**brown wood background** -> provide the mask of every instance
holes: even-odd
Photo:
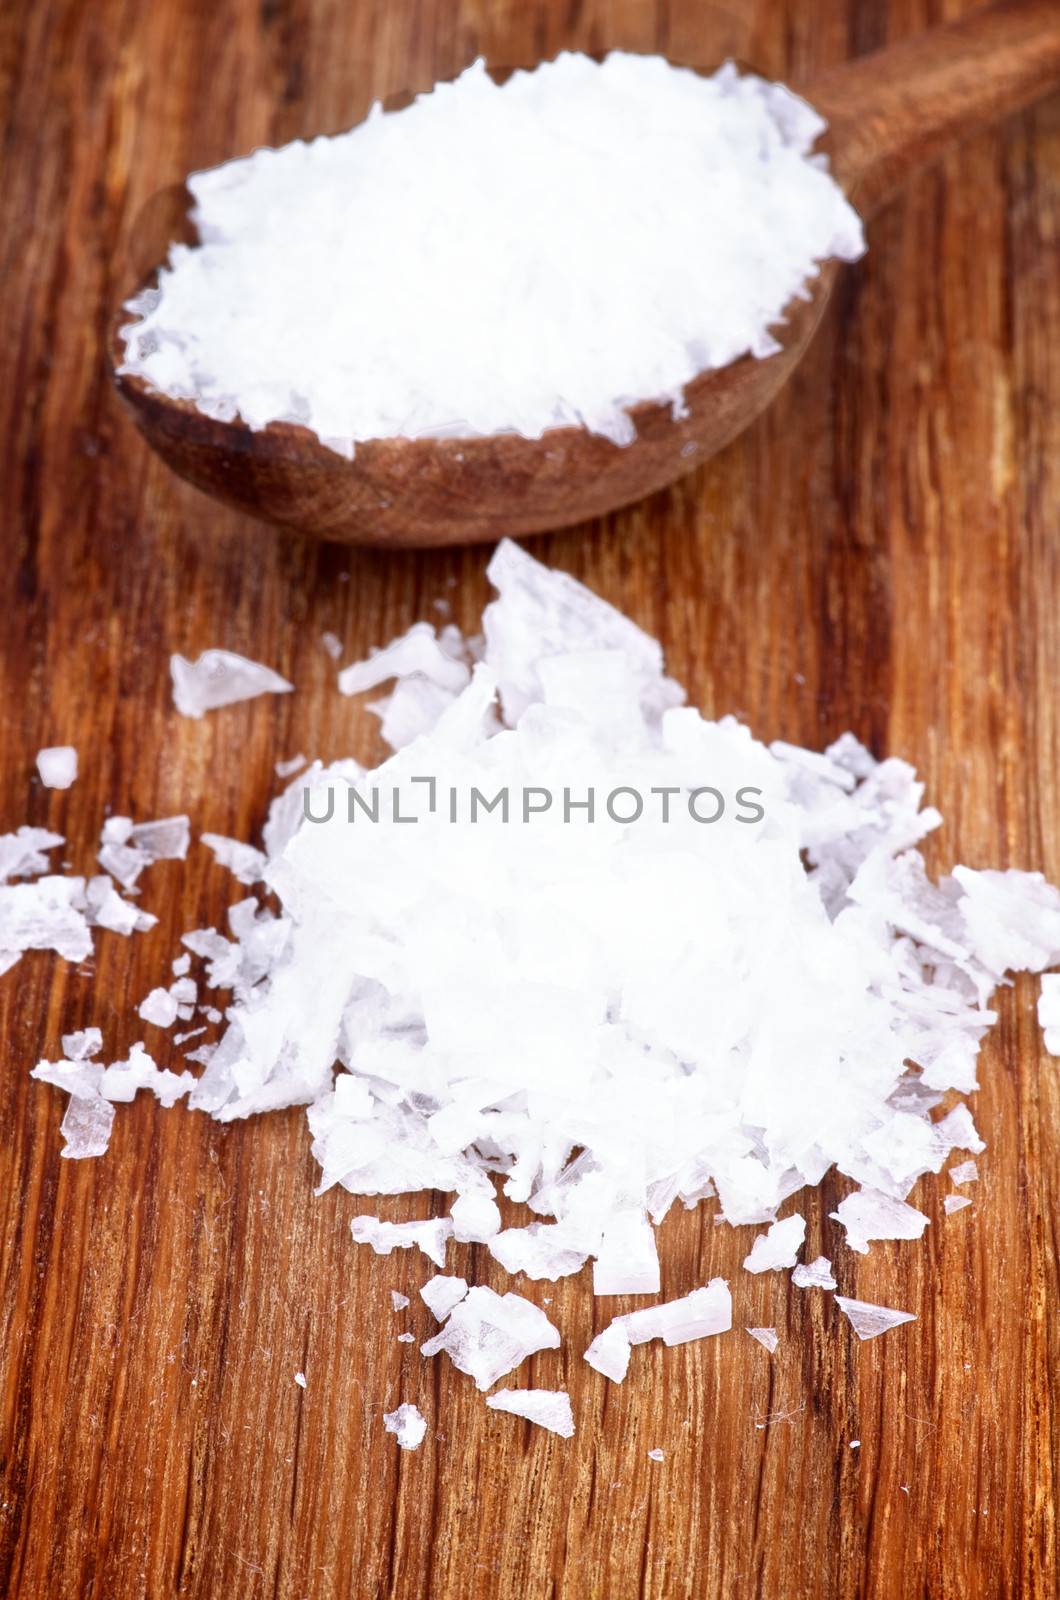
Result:
[[[410,1252],[383,1261],[350,1243],[346,1220],[367,1205],[334,1191],[319,1201],[301,1112],[227,1128],[146,1102],[119,1109],[110,1155],[100,1163],[59,1161],[61,1096],[26,1076],[67,1027],[100,1021],[115,1053],[145,1033],[132,1008],[165,975],[180,930],[218,918],[238,893],[199,845],[187,862],[148,870],[142,901],[162,922],[147,938],[102,938],[90,977],[40,955],[0,979],[0,1593],[29,1597],[560,1597],[1049,1596],[1056,1592],[1054,1465],[1060,1098],[1056,1066],[1041,1055],[1028,981],[1002,999],[1002,1023],[984,1051],[977,1115],[990,1143],[972,1209],[945,1220],[938,1181],[917,1192],[932,1221],[925,1241],[852,1257],[822,1220],[842,1190],[830,1180],[810,1203],[811,1247],[824,1243],[848,1292],[918,1312],[918,1323],[859,1347],[829,1297],[736,1273],[748,1236],[712,1227],[709,1208],[666,1221],[663,1292],[677,1295],[721,1271],[734,1279],[737,1324],[776,1323],[783,1341],[773,1360],[742,1332],[675,1351],[641,1349],[621,1390],[589,1371],[579,1354],[614,1306],[594,1305],[586,1279],[529,1286],[567,1335],[564,1350],[535,1357],[515,1381],[571,1388],[580,1431],[567,1443],[488,1410],[468,1379],[395,1337],[432,1326],[423,1306],[394,1317],[389,1289],[414,1294],[429,1272]],[[66,832],[73,866],[88,869],[105,807],[145,818],[187,808],[196,827],[250,836],[263,820],[277,758],[371,751],[373,721],[337,694],[323,629],[360,654],[450,598],[458,622],[473,627],[485,596],[485,550],[385,557],[302,543],[215,508],[152,460],[107,388],[100,342],[128,270],[136,213],[157,188],[256,144],[345,127],[377,96],[428,85],[484,52],[496,63],[615,45],[708,63],[730,51],[790,80],[961,11],[961,0],[610,0],[27,0],[3,10],[0,372],[0,830],[31,820]],[[536,544],[537,553],[582,577],[664,640],[671,669],[710,712],[742,711],[760,734],[820,744],[846,729],[919,765],[948,821],[932,860],[1041,868],[1060,878],[1057,777],[1060,670],[1060,98],[923,176],[873,224],[868,261],[848,274],[797,382],[762,423],[699,476],[623,515]],[[171,710],[166,657],[216,644],[244,651],[294,678],[300,692],[185,722]],[[81,748],[82,776],[69,795],[42,792],[32,772],[38,746],[70,740]],[[401,1399],[419,1403],[432,1430],[418,1454],[400,1455],[380,1420]],[[480,1248],[450,1257],[476,1281],[505,1279]],[[421,1199],[379,1206],[391,1217],[424,1214]]]

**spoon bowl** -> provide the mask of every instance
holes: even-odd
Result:
[[[640,499],[701,465],[743,431],[768,405],[803,355],[825,310],[838,268],[830,261],[773,331],[783,348],[769,358],[746,357],[698,376],[686,387],[683,414],[675,418],[670,402],[643,401],[629,408],[637,436],[624,447],[577,427],[556,428],[533,440],[514,433],[460,438],[384,438],[358,443],[352,460],[329,449],[308,428],[280,421],[255,431],[239,419],[221,422],[119,370],[125,354],[119,332],[131,319],[123,308],[114,319],[109,355],[117,390],[151,447],[174,471],[214,497],[262,519],[321,538],[366,545],[433,546],[532,534],[580,522]],[[836,178],[865,218],[914,170],[962,136],[1030,103],[1060,81],[1060,9],[1055,0],[1006,0],[963,21],[831,70],[803,91],[830,125],[825,142]],[[140,220],[136,251],[156,273],[172,239],[188,237],[186,190],[164,190]],[[139,287],[152,280],[145,269]]]

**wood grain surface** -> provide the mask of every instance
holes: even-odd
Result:
[[[736,1331],[673,1351],[643,1348],[621,1389],[586,1368],[580,1352],[614,1308],[593,1302],[586,1276],[527,1288],[564,1330],[564,1349],[532,1358],[517,1381],[571,1389],[579,1431],[569,1443],[487,1410],[468,1379],[395,1336],[428,1331],[424,1307],[394,1316],[390,1288],[413,1295],[428,1273],[408,1252],[383,1261],[351,1244],[346,1222],[363,1205],[341,1192],[319,1198],[301,1112],[228,1127],[142,1101],[119,1109],[110,1154],[98,1163],[59,1160],[61,1096],[26,1076],[69,1027],[99,1021],[114,1051],[145,1035],[134,1006],[166,974],[180,930],[222,918],[234,886],[198,844],[186,862],[149,869],[142,901],[161,921],[147,937],[101,939],[89,972],[33,955],[0,980],[0,1473],[0,1593],[23,1597],[574,1597],[1046,1597],[1056,1594],[1056,1220],[1060,1198],[1060,1086],[1033,1022],[1034,983],[1016,983],[984,1052],[976,1114],[989,1142],[972,1209],[944,1218],[941,1181],[924,1180],[914,1196],[932,1220],[922,1245],[877,1245],[865,1260],[835,1245],[826,1216],[843,1190],[830,1178],[808,1204],[811,1249],[828,1240],[847,1293],[916,1311],[919,1321],[859,1347],[829,1296],[738,1273],[749,1232],[714,1228],[708,1206],[665,1222],[663,1293],[680,1294],[718,1272],[734,1279]],[[706,62],[729,53],[793,79],[962,11],[960,0],[654,0],[95,0],[22,0],[0,16],[4,124],[0,220],[0,538],[0,830],[31,820],[67,834],[67,860],[86,871],[106,808],[143,818],[188,809],[196,827],[249,837],[261,823],[282,757],[374,753],[373,719],[338,694],[320,635],[333,629],[351,657],[406,627],[442,596],[471,628],[485,599],[485,549],[379,556],[281,536],[205,500],[151,457],[107,386],[102,343],[133,254],[132,220],[157,189],[255,144],[343,128],[380,96],[452,74],[480,52],[499,63],[569,47],[655,49]],[[866,263],[844,277],[796,382],[752,431],[696,476],[626,513],[536,542],[538,553],[584,578],[665,642],[670,668],[709,712],[740,711],[760,733],[819,745],[849,726],[874,747],[914,760],[947,820],[931,860],[1060,870],[1057,776],[1060,751],[1060,101],[1055,99],[950,157],[875,219]],[[217,644],[246,652],[292,677],[299,692],[186,722],[171,710],[166,656]],[[41,790],[32,773],[38,747],[69,740],[81,749],[82,776],[68,795]],[[400,1456],[381,1416],[403,1399],[420,1404],[432,1431],[419,1452]],[[471,1279],[504,1287],[504,1275],[480,1248],[451,1257]],[[763,1322],[781,1331],[773,1359],[739,1330]],[[393,1219],[424,1214],[423,1198],[378,1204]]]

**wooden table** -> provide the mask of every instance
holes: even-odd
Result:
[[[406,1251],[384,1262],[349,1241],[348,1217],[369,1207],[338,1191],[320,1199],[300,1111],[229,1127],[143,1101],[119,1110],[110,1154],[99,1162],[60,1161],[60,1095],[27,1079],[69,1027],[100,1022],[113,1058],[145,1033],[134,1006],[166,973],[181,930],[222,919],[232,881],[197,844],[187,860],[150,869],[142,898],[161,925],[145,938],[102,937],[90,975],[39,955],[0,979],[2,1286],[0,1593],[49,1599],[159,1596],[652,1597],[1050,1596],[1056,1592],[1055,1470],[1060,1089],[1035,1027],[1031,981],[1002,997],[1000,1026],[984,1050],[977,1115],[990,1142],[973,1208],[944,1219],[941,1181],[924,1181],[914,1197],[932,1218],[924,1244],[834,1251],[848,1293],[917,1311],[918,1322],[859,1347],[829,1297],[738,1273],[749,1233],[713,1227],[709,1205],[665,1222],[662,1290],[672,1296],[723,1272],[736,1283],[736,1332],[675,1351],[644,1348],[621,1389],[589,1371],[580,1353],[610,1312],[594,1306],[586,1277],[528,1287],[565,1331],[564,1350],[533,1358],[518,1380],[571,1389],[579,1431],[569,1443],[487,1410],[468,1379],[395,1337],[431,1325],[424,1307],[396,1317],[389,1290],[415,1295],[428,1269]],[[187,809],[196,827],[252,837],[276,786],[272,763],[293,754],[377,754],[373,719],[337,694],[321,632],[337,632],[349,658],[401,631],[441,597],[473,628],[485,597],[485,550],[386,557],[299,542],[217,509],[153,461],[112,397],[100,355],[105,326],[125,280],[136,213],[156,189],[237,152],[351,124],[375,97],[451,75],[480,52],[497,62],[614,45],[706,62],[731,52],[789,80],[962,10],[960,0],[728,0],[572,0],[236,0],[197,4],[29,0],[0,20],[6,101],[0,238],[3,296],[0,830],[28,821],[62,830],[74,869],[89,870],[106,808],[144,818]],[[797,383],[761,424],[705,471],[626,514],[536,544],[537,553],[583,578],[664,641],[671,669],[709,712],[739,711],[760,734],[821,745],[845,729],[918,764],[947,821],[931,860],[1060,870],[1056,822],[1060,687],[1060,100],[1052,100],[923,178],[873,224],[869,259],[849,273]],[[243,651],[289,675],[299,692],[187,722],[172,711],[166,658],[217,644]],[[42,790],[32,772],[39,746],[77,744],[83,773],[68,795]],[[418,1453],[400,1455],[381,1417],[402,1399],[420,1403],[432,1432]],[[809,1202],[811,1249],[836,1237],[824,1220],[843,1188],[829,1179]],[[506,1283],[481,1247],[453,1257],[477,1282]],[[781,1331],[772,1360],[741,1328],[763,1322]],[[378,1206],[389,1217],[423,1215],[420,1197]]]

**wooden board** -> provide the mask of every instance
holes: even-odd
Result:
[[[843,1189],[829,1178],[809,1204],[811,1248],[828,1240],[847,1292],[917,1312],[917,1323],[859,1347],[828,1297],[736,1273],[749,1235],[713,1227],[709,1207],[666,1221],[662,1288],[673,1296],[719,1272],[734,1277],[737,1324],[777,1324],[782,1344],[773,1359],[743,1333],[670,1352],[647,1347],[621,1390],[588,1371],[579,1354],[606,1316],[583,1278],[531,1287],[567,1336],[519,1377],[571,1390],[580,1431],[567,1443],[488,1411],[468,1380],[395,1336],[429,1327],[425,1309],[392,1314],[390,1288],[415,1295],[426,1266],[403,1253],[384,1263],[348,1240],[351,1196],[318,1198],[301,1113],[226,1128],[148,1103],[121,1110],[105,1161],[60,1162],[60,1096],[26,1077],[68,1027],[100,1021],[114,1051],[142,1035],[133,1007],[165,974],[180,930],[219,919],[234,893],[200,846],[186,864],[151,869],[142,902],[162,919],[150,937],[102,940],[89,976],[41,955],[0,979],[0,1472],[0,1592],[16,1596],[465,1597],[987,1597],[1055,1594],[1056,1328],[1060,1089],[1033,1022],[1033,982],[1002,996],[1000,1026],[984,1050],[977,1115],[990,1142],[973,1208],[944,1219],[941,1182],[925,1181],[915,1195],[932,1219],[925,1242],[851,1256],[824,1220]],[[731,52],[791,79],[962,10],[959,0],[768,0],[712,6],[693,0],[250,0],[178,5],[169,0],[26,0],[0,19],[5,111],[0,217],[0,493],[0,831],[30,821],[66,832],[68,861],[87,870],[105,808],[145,818],[187,808],[196,827],[249,836],[262,822],[278,758],[374,752],[372,719],[338,695],[320,634],[333,629],[353,657],[450,599],[457,622],[473,627],[485,596],[485,550],[379,557],[301,543],[214,508],[151,458],[107,389],[100,344],[134,250],[133,221],[153,191],[254,144],[343,128],[377,96],[428,85],[484,52],[497,63],[569,47],[655,49],[706,62]],[[537,543],[539,554],[585,579],[664,641],[671,669],[710,712],[740,711],[760,733],[819,745],[845,729],[918,764],[947,821],[931,860],[1060,870],[1057,806],[1060,658],[1060,102],[1054,99],[920,180],[874,224],[867,262],[848,274],[798,380],[761,424],[697,477],[623,515]],[[171,710],[166,657],[217,644],[244,651],[291,676],[300,692],[188,722]],[[68,740],[80,748],[83,774],[69,795],[43,792],[31,774],[38,747]],[[380,1417],[402,1399],[419,1403],[432,1427],[419,1453],[400,1456]],[[481,1248],[454,1257],[475,1281],[504,1284]],[[423,1214],[413,1200],[379,1207],[392,1218]]]

